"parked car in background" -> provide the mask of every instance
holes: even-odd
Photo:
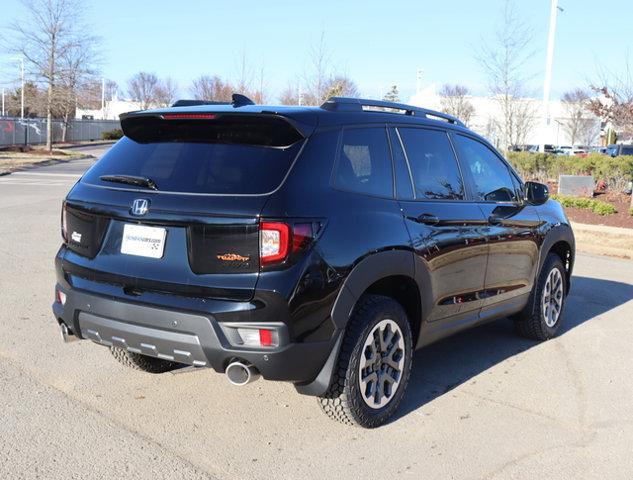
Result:
[[[594,146],[590,147],[590,153],[597,153],[606,154],[607,152],[607,147],[603,146]]]
[[[608,146],[606,150],[606,154],[612,157],[615,157],[625,155],[633,155],[633,145],[629,144],[613,144]]]
[[[551,153],[555,153],[557,155],[566,155],[568,156],[572,154],[572,147],[570,146],[559,146],[555,148],[555,150]]]

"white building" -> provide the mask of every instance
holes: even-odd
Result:
[[[98,120],[119,120],[119,115],[126,112],[141,110],[140,103],[132,101],[120,100],[115,97],[109,101],[105,101],[105,105],[103,109],[85,109],[77,108],[76,113],[76,119],[83,119],[88,118]]]
[[[549,103],[550,117],[549,125],[543,126],[542,118],[543,106],[542,100],[527,98],[522,100],[527,102],[529,111],[533,112],[529,121],[530,126],[522,143],[536,145],[543,143],[558,146],[571,146],[571,141],[565,127],[568,120],[566,111],[562,101],[552,99]],[[468,125],[471,129],[483,136],[497,146],[502,146],[503,141],[493,125],[502,118],[499,101],[491,97],[468,96],[467,98],[474,108],[474,113]],[[423,88],[419,88],[417,93],[412,96],[409,103],[413,105],[436,110],[441,110],[441,99],[438,88],[434,83]],[[596,119],[594,131],[595,137],[590,144],[597,145],[600,141],[600,122]],[[576,141],[576,144],[587,144],[587,139]]]

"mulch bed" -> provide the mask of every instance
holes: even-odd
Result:
[[[601,216],[588,209],[566,208],[565,210],[571,221],[579,223],[598,225],[603,225],[616,227],[633,228],[633,217],[629,213],[630,204],[631,200],[629,195],[622,194],[605,193],[595,195],[594,199],[610,203],[617,209],[617,213],[610,215]]]

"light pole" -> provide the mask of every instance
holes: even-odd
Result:
[[[2,117],[6,116],[5,115],[5,88],[3,88],[2,91]]]
[[[545,150],[546,136],[548,127],[550,122],[549,113],[549,101],[551,86],[552,67],[553,59],[555,37],[557,18],[557,13],[559,9],[558,4],[558,0],[551,0],[550,18],[549,27],[545,73],[543,91],[543,115],[542,120],[541,143],[539,149],[543,153]]]
[[[25,85],[24,62],[24,57],[21,56],[17,57],[17,56],[12,58],[15,60],[19,60],[20,62],[21,89],[21,119],[24,119],[24,95]]]

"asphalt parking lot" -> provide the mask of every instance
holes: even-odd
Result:
[[[54,283],[53,258],[60,242],[59,212],[63,196],[92,160],[79,160],[0,177],[0,479],[124,478],[305,479],[317,478],[532,479],[633,479],[633,261],[579,255],[561,336],[542,345],[516,337],[508,320],[501,320],[435,344],[415,354],[411,383],[397,419],[384,427],[370,431],[342,426],[325,418],[313,398],[297,395],[292,385],[259,381],[242,388],[230,386],[224,377],[211,371],[153,376],[124,369],[106,350],[87,341],[63,345],[50,310]],[[89,153],[100,154],[104,148],[93,148]]]

